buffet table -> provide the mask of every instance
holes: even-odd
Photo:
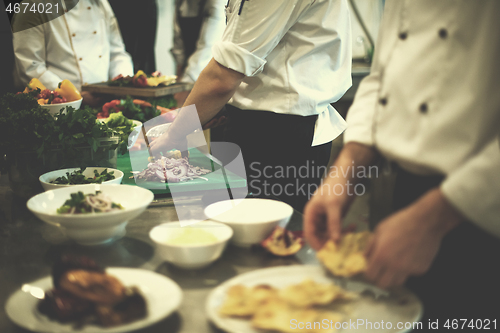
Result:
[[[50,274],[52,262],[63,254],[86,255],[93,258],[101,264],[107,266],[140,268],[155,271],[172,279],[183,289],[183,299],[179,310],[161,322],[135,332],[184,332],[188,333],[221,332],[208,321],[205,311],[205,301],[210,291],[219,284],[239,274],[265,267],[304,264],[316,264],[315,253],[306,246],[296,256],[288,258],[273,257],[262,249],[248,249],[229,246],[219,260],[207,268],[196,271],[185,271],[166,263],[156,255],[154,243],[150,240],[148,233],[155,225],[178,220],[172,200],[167,197],[157,200],[139,217],[129,222],[126,236],[112,244],[90,247],[80,246],[70,241],[58,229],[39,220],[26,208],[26,201],[15,197],[9,187],[7,174],[2,174],[0,180],[0,296],[2,301],[0,312],[0,333],[27,332],[10,321],[5,313],[4,304],[9,295],[26,283],[39,279]],[[195,199],[186,203],[196,216],[204,208],[200,199]],[[290,229],[300,229],[302,225],[302,215],[295,211],[290,222]]]

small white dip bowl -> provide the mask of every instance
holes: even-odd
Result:
[[[205,214],[209,219],[226,224],[232,228],[234,232],[232,243],[238,246],[247,247],[261,242],[267,237],[278,224],[285,225],[289,220],[293,213],[293,208],[289,205],[283,202],[269,199],[249,198],[245,199],[227,200],[212,204],[205,208]]]
[[[158,253],[163,259],[172,264],[181,268],[188,269],[198,269],[208,266],[220,257],[233,233],[232,229],[224,224],[211,221],[201,221],[181,228],[180,222],[165,223],[157,226],[152,229],[149,234],[151,239],[155,242]],[[194,229],[199,229],[212,235],[217,239],[212,242],[196,244],[172,244],[171,242],[186,232],[189,228]]]

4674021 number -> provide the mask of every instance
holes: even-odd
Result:
[[[18,14],[19,13],[27,13],[32,12],[30,13],[40,14],[44,13],[49,14],[59,14],[59,4],[57,3],[53,4],[49,2],[47,3],[40,2],[38,3],[32,3],[22,2],[20,3],[9,3],[6,8],[6,12]]]
[[[461,330],[466,329],[489,330],[497,330],[497,319],[492,320],[488,319],[449,319],[444,323],[443,327],[447,329],[451,329],[453,330],[457,329]]]

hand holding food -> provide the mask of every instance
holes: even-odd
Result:
[[[366,232],[344,234],[338,244],[331,240],[327,242],[321,250],[317,252],[317,257],[323,264],[333,275],[345,277],[350,277],[366,271],[367,267],[367,262],[365,256],[365,251],[367,247],[369,239],[371,235],[367,230]]]
[[[402,285],[408,277],[421,275],[429,270],[439,250],[443,237],[464,219],[448,201],[439,188],[435,188],[422,196],[418,201],[404,209],[396,212],[385,219],[375,229],[373,238],[368,245],[366,253],[368,262],[366,277],[382,288],[385,288]]]

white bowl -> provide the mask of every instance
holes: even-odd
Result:
[[[68,171],[71,175],[72,172],[80,170],[80,168],[68,168],[49,172],[44,174],[39,177],[40,182],[45,191],[58,189],[68,187],[81,186],[86,184],[73,185],[65,184],[52,184],[51,181],[53,181],[59,177],[63,176],[67,176],[66,174]],[[102,183],[103,185],[116,184],[120,184],[123,178],[124,174],[122,171],[116,169],[101,167],[87,167],[83,173],[87,178],[94,177],[94,170],[96,170],[100,173],[106,169],[110,172],[113,171],[114,173],[115,179],[109,180]]]
[[[205,208],[205,214],[209,219],[227,224],[233,229],[234,235],[232,239],[232,243],[238,246],[247,247],[261,242],[267,237],[278,224],[285,225],[289,220],[293,213],[293,208],[289,205],[283,202],[267,199],[249,198],[247,199],[227,200],[212,204]]]
[[[29,210],[46,223],[60,227],[66,234],[70,238],[83,245],[96,245],[120,238],[125,234],[125,228],[129,220],[133,219],[141,214],[153,200],[154,195],[150,190],[130,185],[120,185],[114,184],[110,185],[92,184],[75,187],[68,187],[44,192],[33,197],[26,203]],[[104,213],[94,213],[73,215],[61,214],[57,214],[56,210],[62,206],[70,197],[71,194],[80,191],[87,195],[96,191],[100,191],[109,196],[113,202],[121,204],[125,209]]]
[[[159,255],[165,260],[180,268],[189,269],[197,269],[205,267],[216,261],[220,257],[233,233],[232,229],[224,224],[211,221],[200,221],[198,222],[181,228],[180,222],[165,223],[157,226],[152,229],[149,234],[151,239],[155,242]],[[181,245],[168,243],[188,228],[199,228],[210,233],[216,237],[217,241],[209,244],[197,245]]]
[[[82,103],[82,98],[80,99],[75,101],[57,104],[48,104],[40,105],[44,108],[48,110],[51,115],[55,115],[59,114],[59,111],[63,108],[65,109],[64,112],[66,111],[66,107],[70,106],[76,109],[79,109]]]

